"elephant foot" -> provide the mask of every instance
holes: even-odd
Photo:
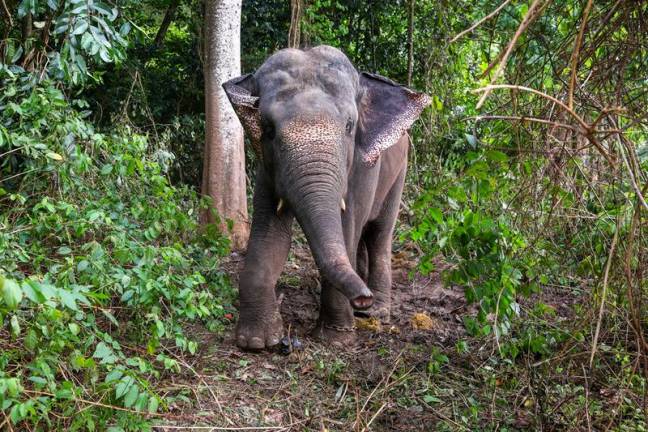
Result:
[[[346,327],[324,324],[319,322],[311,334],[318,339],[334,346],[347,347],[354,344],[356,340],[356,333],[354,327]]]
[[[244,312],[242,309],[236,328],[236,344],[241,348],[247,350],[260,350],[276,346],[280,341],[284,332],[282,319],[278,309],[265,314],[264,313]]]

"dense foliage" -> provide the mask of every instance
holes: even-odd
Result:
[[[31,12],[36,20],[40,12],[51,21],[51,36],[70,34],[62,43],[44,47],[41,40],[29,39],[20,47],[9,37],[3,46],[4,63],[0,67],[0,291],[0,321],[0,408],[16,426],[25,422],[40,430],[103,430],[109,425],[135,431],[147,427],[138,412],[156,412],[170,402],[159,395],[154,383],[159,377],[178,370],[177,352],[196,353],[198,343],[184,330],[187,323],[200,320],[216,330],[230,300],[230,284],[219,269],[220,258],[228,251],[227,241],[212,229],[198,229],[197,216],[203,204],[191,187],[170,184],[168,173],[172,157],[160,141],[152,140],[126,126],[99,130],[92,124],[88,102],[71,92],[88,80],[102,81],[102,74],[95,74],[87,65],[118,61],[125,56],[125,25],[120,35],[109,23],[114,22],[118,11],[100,3],[66,2],[42,4],[22,1],[17,17]],[[112,406],[125,408],[115,412]]]
[[[537,400],[559,394],[570,402],[538,417],[569,409],[573,418],[590,409],[594,429],[645,430],[648,354],[647,261],[648,97],[645,73],[648,68],[648,7],[645,2],[587,1],[374,1],[306,0],[301,23],[302,45],[330,44],[343,49],[360,69],[381,73],[401,82],[408,80],[408,63],[413,64],[412,85],[430,94],[434,100],[412,132],[411,161],[399,242],[418,249],[418,273],[431,273],[442,256],[445,283],[463,287],[476,312],[463,322],[470,335],[493,343],[493,354],[487,358],[494,382],[500,374],[538,374],[529,364],[550,364],[565,375],[586,373],[597,382],[598,396],[572,381],[535,377]],[[156,388],[156,380],[179,369],[178,354],[193,354],[200,347],[187,330],[194,321],[216,330],[231,307],[232,290],[220,267],[228,242],[211,227],[198,229],[197,216],[202,204],[195,191],[201,177],[203,125],[202,1],[159,0],[103,2],[79,0],[23,0],[7,3],[9,16],[0,27],[0,410],[12,424],[38,429],[142,429],[149,425],[138,413],[155,413],[173,402]],[[250,73],[272,52],[286,46],[291,14],[289,1],[243,1],[242,69]],[[498,419],[484,420],[474,413],[461,418],[461,430],[499,429]],[[433,347],[426,371],[433,377],[451,360]],[[555,321],[555,309],[568,297],[573,304],[571,321]],[[621,396],[605,406],[604,395],[608,388],[621,388]],[[502,6],[500,10],[467,33],[454,36]],[[557,429],[575,426],[560,417],[550,424]],[[461,340],[456,350],[467,351],[469,344]],[[167,16],[172,20],[167,30],[161,25]]]

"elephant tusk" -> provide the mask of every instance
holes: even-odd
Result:
[[[276,214],[279,215],[280,215],[283,209],[284,205],[284,200],[282,199],[280,199],[277,206],[276,210]]]
[[[346,206],[345,201],[342,197],[341,202],[341,209],[343,213],[346,209]]]

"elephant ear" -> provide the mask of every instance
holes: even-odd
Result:
[[[420,115],[422,111],[430,102],[429,96],[423,93],[419,93],[379,75],[362,72],[360,76],[360,85],[363,91],[359,107],[359,118],[357,144],[362,152],[364,162],[371,166],[375,164],[381,152],[394,145]]]
[[[261,119],[258,106],[259,102],[259,97],[253,95],[255,86],[253,74],[247,74],[242,76],[232,79],[222,84],[224,90],[237,115],[240,120],[257,156],[261,155],[261,140],[262,132]]]

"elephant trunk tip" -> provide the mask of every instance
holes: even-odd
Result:
[[[333,284],[335,288],[348,298],[353,308],[360,310],[368,309],[373,303],[373,294],[364,282],[346,262],[344,265],[334,265],[332,270],[329,266],[324,272],[325,274]]]
[[[357,297],[350,300],[351,306],[355,309],[359,310],[363,310],[367,309],[371,307],[373,303],[373,296],[370,292],[369,296],[362,295]]]

